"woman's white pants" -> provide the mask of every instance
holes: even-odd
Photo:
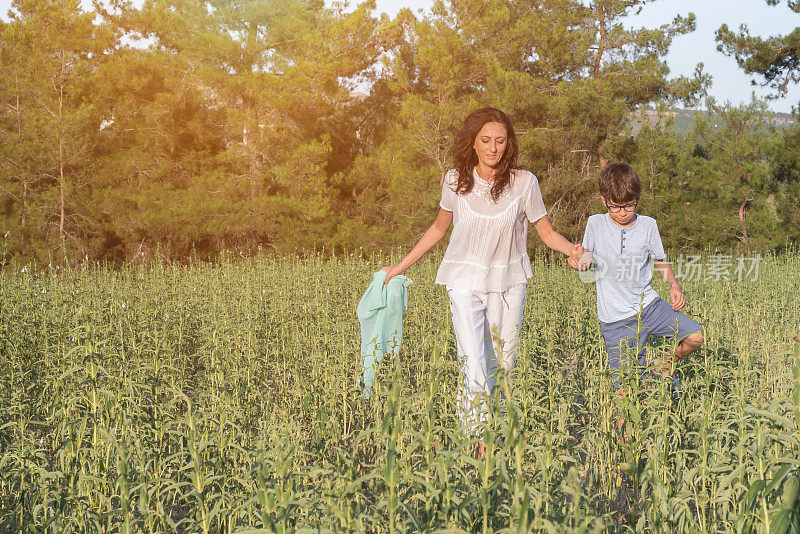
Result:
[[[467,434],[475,434],[476,426],[487,418],[487,400],[491,397],[495,382],[494,374],[499,364],[509,374],[513,370],[519,338],[519,331],[523,316],[526,284],[522,283],[500,292],[481,292],[465,290],[447,286],[461,369],[461,381],[457,401],[458,412]]]

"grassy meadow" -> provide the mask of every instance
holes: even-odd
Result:
[[[483,461],[472,458],[473,440],[464,438],[455,414],[458,363],[445,290],[432,284],[439,260],[430,257],[413,268],[400,357],[382,361],[369,402],[360,396],[360,335],[355,306],[383,259],[340,256],[233,258],[181,266],[156,262],[113,269],[94,264],[70,268],[6,267],[0,275],[0,532],[459,532],[793,532],[799,532],[800,420],[800,351],[794,342],[800,323],[800,254],[764,257],[757,280],[696,280],[683,283],[689,302],[685,312],[703,324],[706,344],[677,367],[686,395],[676,404],[665,382],[630,383],[630,396],[620,398],[613,392],[595,311],[594,286],[584,283],[560,260],[536,258],[528,290],[520,350],[513,381],[501,377],[499,390],[507,393],[483,431],[488,453]],[[619,417],[626,417],[625,440],[615,426]],[[663,343],[647,348],[652,356],[669,348]]]

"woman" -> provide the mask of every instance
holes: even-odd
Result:
[[[478,423],[486,418],[485,399],[491,395],[498,361],[507,373],[513,369],[524,305],[526,280],[533,275],[526,249],[528,220],[532,223],[541,239],[547,246],[568,256],[570,265],[575,268],[583,247],[571,243],[553,229],[547,217],[537,179],[532,173],[516,168],[517,144],[512,124],[506,114],[496,108],[483,108],[475,111],[466,118],[454,141],[455,169],[449,170],[444,179],[438,216],[416,245],[400,263],[381,269],[387,272],[386,281],[404,272],[442,239],[453,222],[454,227],[448,246],[436,277],[436,283],[445,285],[448,293],[462,372],[462,381],[458,401],[459,414],[467,432],[473,433]],[[479,441],[476,452],[479,457],[483,456],[483,443]]]

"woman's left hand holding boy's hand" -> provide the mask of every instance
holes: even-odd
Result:
[[[671,287],[670,296],[671,302],[673,310],[679,310],[685,306],[686,302],[686,298],[680,286],[675,285]]]
[[[580,244],[573,244],[570,253],[568,257],[568,264],[573,268],[577,270],[587,270],[581,265],[580,259],[584,252],[584,247]]]

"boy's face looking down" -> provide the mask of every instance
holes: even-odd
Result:
[[[599,193],[606,207],[613,222],[620,226],[631,226],[636,221],[636,206],[641,195],[641,182],[635,170],[625,163],[611,163],[602,168],[598,177],[598,185]]]
[[[638,198],[632,200],[622,201],[616,201],[600,196],[606,207],[613,222],[618,225],[623,227],[630,226],[636,221],[636,209],[638,202]]]

